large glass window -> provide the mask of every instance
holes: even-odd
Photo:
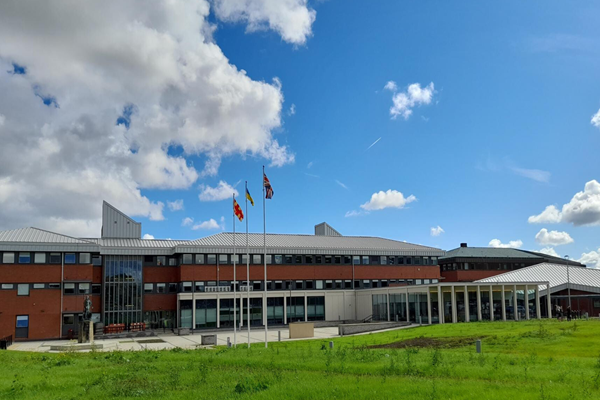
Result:
[[[369,263],[369,257],[367,256],[362,256],[362,264],[364,265],[368,265]]]
[[[67,264],[75,264],[76,262],[76,254],[74,253],[65,253],[64,258],[64,263]]]
[[[19,263],[22,263],[27,264],[31,262],[31,253],[27,252],[23,252],[19,253]]]
[[[73,283],[64,283],[63,286],[63,290],[64,294],[74,294],[75,292],[75,284]]]
[[[165,266],[166,264],[166,257],[164,256],[157,256],[156,259],[157,266]]]
[[[282,264],[283,262],[283,256],[281,255],[276,255],[274,256],[275,262],[275,264]]]
[[[42,264],[46,263],[46,253],[35,253],[34,256],[34,263],[38,264]]]
[[[307,317],[308,321],[321,321],[325,320],[325,307],[324,309],[325,302],[325,298],[320,296],[319,297],[315,296],[307,296]]]
[[[79,256],[79,264],[91,264],[91,254],[89,253],[80,253]]]
[[[15,257],[14,253],[10,252],[6,252],[4,253],[3,254],[3,263],[8,264],[13,264],[15,261]]]
[[[108,325],[117,323],[121,323],[127,326],[132,323],[143,322],[142,311],[142,296],[144,289],[142,278],[142,274],[143,256],[105,256],[104,265],[104,323]]]
[[[267,316],[268,324],[284,324],[284,315],[283,298],[267,298]]]
[[[187,265],[192,264],[192,259],[193,261],[192,254],[183,254],[182,259],[182,263]]]
[[[211,265],[215,265],[216,263],[216,255],[214,254],[207,254],[206,257],[206,263]]]
[[[16,316],[16,322],[15,337],[18,338],[28,338],[29,319],[29,315],[20,315]]]
[[[217,299],[211,299],[207,300],[196,300],[196,307],[195,311],[196,315],[196,329],[207,328],[215,328],[217,325]],[[181,301],[182,306],[185,301]],[[191,328],[191,320],[189,324]],[[183,312],[182,315],[183,318]],[[191,312],[190,315],[191,318]]]
[[[253,255],[252,256],[252,263],[255,264],[262,264],[262,259],[261,255],[257,254]]]
[[[17,287],[17,295],[20,296],[29,296],[29,292],[30,288],[29,284],[18,284]]]
[[[204,254],[195,254],[195,264],[204,264],[205,260],[204,259]]]
[[[240,315],[240,304],[239,299],[236,299],[235,318],[234,318],[234,299],[220,299],[220,310],[219,314],[220,326],[221,328],[226,327],[233,327],[234,321],[236,322],[236,326],[240,326],[240,317],[245,317]],[[200,314],[201,317],[202,310],[199,314],[198,308],[196,311],[197,319]],[[196,321],[198,324],[198,320]]]
[[[387,295],[383,294],[372,295],[372,317],[374,321],[387,321],[388,317],[387,310]]]
[[[292,322],[303,321],[305,320],[304,301],[304,297],[287,297],[287,319],[288,323]]]
[[[221,265],[228,264],[228,255],[224,254],[220,254],[219,257],[219,264]]]
[[[360,263],[360,256],[353,256],[353,262],[355,265],[359,265]]]
[[[80,283],[78,293],[81,294],[89,294],[90,292],[90,284],[88,283]]]

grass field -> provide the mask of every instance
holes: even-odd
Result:
[[[19,399],[96,399],[121,398],[215,399],[219,398],[288,399],[594,399],[600,399],[600,321],[569,322],[545,321],[447,324],[336,339],[334,349],[330,351],[327,341],[318,340],[274,343],[266,350],[262,344],[248,349],[186,350],[69,354],[37,354],[8,351],[0,353],[0,398]],[[384,345],[417,338],[412,343],[435,347],[368,348],[373,345]],[[476,337],[482,337],[483,353],[477,354],[471,340]]]

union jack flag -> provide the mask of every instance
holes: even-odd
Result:
[[[234,212],[235,216],[237,216],[240,222],[243,220],[244,216],[241,208],[235,199],[234,200]]]
[[[272,199],[274,192],[271,185],[269,180],[266,175],[266,174],[263,173],[264,179],[263,178],[263,182],[265,189],[265,198],[268,199]]]

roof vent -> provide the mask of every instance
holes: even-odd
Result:
[[[468,248],[467,243],[461,243],[460,246],[462,248],[467,248],[467,246]]]
[[[318,236],[342,236],[341,234],[325,222],[322,223],[317,225],[315,225],[315,235]]]

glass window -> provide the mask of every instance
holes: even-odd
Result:
[[[157,289],[157,293],[165,293],[166,291],[166,284],[164,283],[157,283],[156,285]]]
[[[166,264],[166,257],[164,256],[157,256],[156,258],[157,266],[165,266]]]
[[[309,280],[310,281],[305,281],[305,288],[308,289],[312,289],[314,288],[313,281]]]
[[[169,283],[169,293],[177,293],[178,291],[178,287],[177,283]]]
[[[144,293],[152,293],[154,289],[154,284],[152,283],[145,283],[144,286]]]
[[[332,262],[332,257],[330,256],[324,256],[324,263],[327,264],[331,264]]]
[[[296,255],[295,257],[295,261],[293,261],[297,264],[301,264],[303,263],[302,256],[300,255]]]
[[[262,289],[262,282],[260,281],[253,281],[253,290],[257,291]]]
[[[228,264],[228,255],[224,254],[220,254],[219,257],[219,265]]]
[[[337,264],[341,264],[341,256],[334,256],[334,263]]]
[[[436,257],[431,257],[431,265],[438,265],[438,258]]]
[[[27,264],[31,262],[31,254],[28,252],[21,252],[23,253],[19,253],[19,263],[27,263]]]
[[[60,289],[60,283],[49,283],[48,286],[49,289]]]
[[[99,255],[95,255],[93,256],[92,257],[92,265],[95,266],[102,266],[102,257]]]
[[[3,284],[2,283],[1,288],[5,290],[10,290],[14,289],[14,285],[12,284]]]
[[[170,257],[168,261],[169,261],[169,266],[176,266],[177,264],[177,258],[175,257]]]
[[[198,281],[199,282],[195,282],[195,290],[196,292],[200,292],[204,291],[204,282]]]
[[[429,257],[423,257],[423,265],[429,265]]]
[[[27,316],[17,316],[16,319],[16,328],[28,328],[29,317]]]
[[[73,314],[67,314],[63,315],[63,324],[66,325],[74,325],[75,323],[75,319]]]
[[[64,294],[74,294],[75,292],[75,284],[73,283],[64,283],[63,287],[64,289]]]
[[[192,254],[183,254],[182,261],[183,264],[192,264],[192,259],[193,261]]]
[[[360,261],[361,257],[359,256],[353,256],[352,262],[354,263],[352,264],[359,265],[360,263]]]
[[[394,265],[395,263],[395,257],[391,256],[389,257],[388,258],[388,265]]]
[[[336,280],[335,283],[335,288],[337,289],[341,289],[343,285],[343,281],[341,280]]]
[[[34,263],[38,264],[42,264],[46,263],[46,253],[35,253],[34,256]]]
[[[371,256],[370,259],[371,264],[379,264],[380,262],[379,256]]]
[[[402,265],[400,264],[404,264],[404,257],[400,256],[398,257],[397,258],[397,264]]]
[[[421,265],[421,257],[414,257],[413,260],[413,264],[416,265]]]
[[[17,287],[17,295],[20,296],[29,296],[29,291],[30,287],[29,284],[18,284]]]
[[[10,264],[14,263],[15,258],[14,253],[10,252],[6,253],[3,253],[3,263],[7,263]]]
[[[45,284],[41,283],[42,284],[38,283],[35,283],[37,284],[33,284],[33,289],[43,289],[45,288]]]
[[[283,256],[281,255],[276,255],[274,256],[275,260],[275,264],[282,264],[283,262]]]
[[[61,264],[62,258],[61,253],[50,253],[50,255],[49,260],[50,264]]]
[[[422,284],[422,280],[420,279],[416,279],[416,283],[417,285],[421,285]]]
[[[216,263],[216,255],[214,254],[209,254],[205,257],[207,257],[206,262],[208,264],[215,265]]]
[[[272,264],[272,255],[268,255],[266,256],[267,262],[267,264]]]
[[[80,283],[79,286],[79,294],[89,294],[90,292],[90,284],[88,283]]]
[[[91,254],[89,253],[80,253],[79,256],[79,264],[90,264],[91,262]]]
[[[325,288],[328,289],[332,289],[333,287],[333,281],[331,280],[326,280],[325,283]]]
[[[316,283],[316,289],[323,289],[323,282],[322,280],[318,280],[314,282]]]
[[[387,263],[387,257],[385,256],[381,256],[380,259],[380,264],[382,265],[386,265]]]
[[[316,256],[315,257],[315,263],[317,264],[321,264],[322,262],[322,256],[318,255]]]
[[[405,259],[407,265],[411,265],[412,263],[412,258],[410,257],[406,257],[406,261]]]
[[[205,262],[204,258],[204,254],[195,254],[195,264],[204,264]]]
[[[344,256],[344,264],[351,264],[351,257],[349,256]]]
[[[297,280],[296,283],[296,289],[299,290],[304,289],[304,286],[303,281],[299,280]]]
[[[182,287],[183,285],[183,292],[192,292],[192,282],[183,282]]]
[[[286,255],[284,256],[285,264],[292,264],[293,260],[293,259],[292,255]]]
[[[369,257],[367,256],[362,256],[362,264],[364,265],[368,265],[369,263]]]
[[[65,253],[64,263],[67,264],[75,264],[76,262],[76,254],[74,253]]]
[[[305,258],[305,263],[308,264],[312,264],[313,262],[313,256],[311,255],[306,255]]]
[[[101,294],[102,289],[102,285],[100,284],[92,284],[92,294]]]
[[[253,255],[252,256],[252,263],[255,264],[260,264],[262,263],[262,259],[261,255],[255,255],[257,254]]]

